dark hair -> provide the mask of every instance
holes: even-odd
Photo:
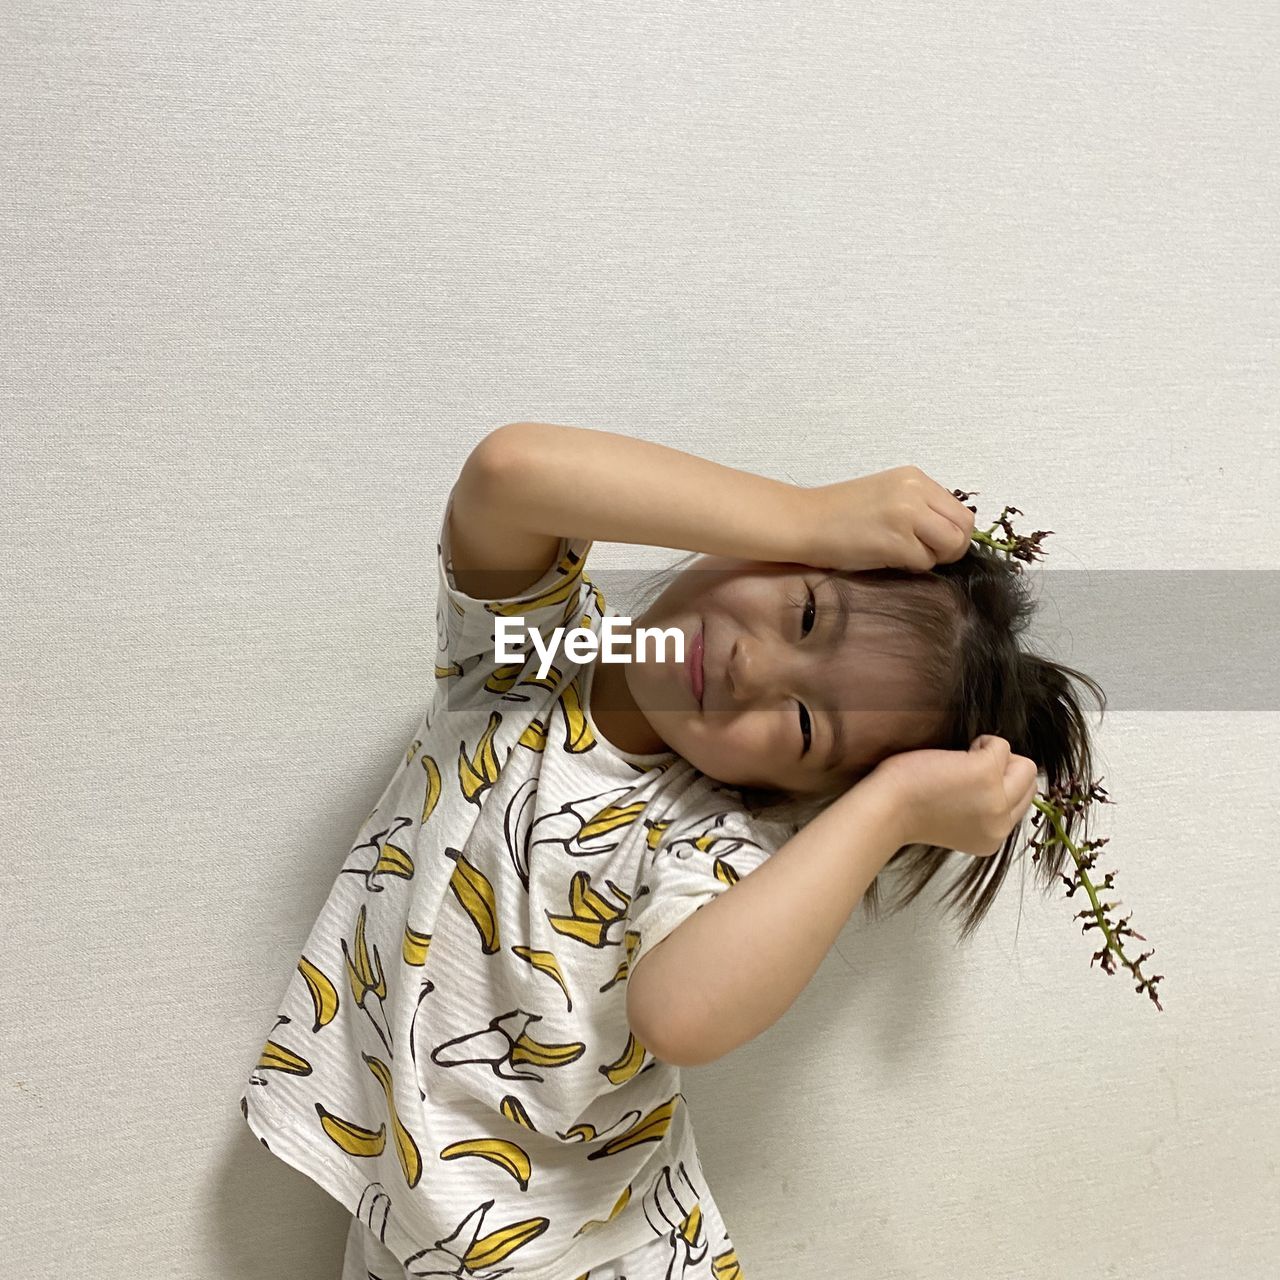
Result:
[[[852,619],[883,618],[886,632],[904,637],[914,665],[918,694],[937,713],[930,732],[861,766],[826,793],[797,795],[782,790],[735,786],[749,812],[800,829],[892,753],[925,747],[966,751],[974,739],[986,733],[1008,739],[1012,753],[1032,758],[1048,784],[1037,791],[1048,793],[1074,782],[1087,789],[1093,777],[1093,747],[1083,708],[1070,679],[1078,680],[1093,694],[1105,714],[1106,694],[1088,675],[1027,650],[1021,638],[1037,608],[1026,575],[1000,553],[973,542],[962,558],[922,573],[899,569],[841,572],[827,575],[850,603]],[[963,916],[959,940],[966,940],[984,919],[1008,873],[1025,824],[1039,815],[1033,807],[990,858],[964,854],[966,865],[942,899]],[[899,867],[907,883],[886,909],[881,903],[879,879],[873,881],[861,900],[872,920],[908,907],[944,866],[954,851],[938,845],[910,844],[897,850],[886,865]],[[1053,843],[1040,855],[1037,867],[1046,891],[1058,880],[1068,854],[1064,844]],[[1087,807],[1067,811],[1061,825],[1066,837],[1078,844],[1089,817]],[[683,566],[662,571],[661,591]]]

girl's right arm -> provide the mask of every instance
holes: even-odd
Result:
[[[748,559],[809,563],[815,535],[811,490],[730,467],[667,446],[604,431],[534,422],[516,422],[497,427],[477,445],[472,458],[483,458],[483,468],[468,462],[474,473],[485,475],[484,489],[489,506],[508,527],[540,534],[649,545]]]

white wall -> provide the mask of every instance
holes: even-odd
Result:
[[[1018,505],[1024,530],[1051,528],[1046,564],[1075,570],[1264,569],[1276,565],[1280,10],[1270,3],[659,4],[171,3],[9,3],[0,16],[0,370],[3,851],[3,1180],[0,1249],[6,1275],[304,1280],[338,1275],[346,1221],[341,1207],[251,1139],[236,1102],[306,935],[355,830],[397,762],[432,684],[433,545],[447,489],[473,442],[498,422],[527,417],[627,432],[795,482],[815,485],[912,461],[947,485],[977,491],[981,517]],[[1010,888],[970,947],[927,902],[876,928],[856,914],[808,991],[770,1032],[724,1061],[685,1075],[706,1167],[750,1280],[813,1276],[1168,1280],[1273,1276],[1280,1255],[1274,701],[1194,711],[1135,705],[1108,712],[1100,734],[1111,807],[1100,820],[1122,899],[1156,952],[1165,1012],[1094,966],[1068,899]],[[613,543],[599,549],[601,567],[666,561]]]

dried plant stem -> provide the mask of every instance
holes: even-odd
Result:
[[[1077,912],[1076,919],[1086,918],[1082,934],[1093,928],[1100,928],[1105,940],[1105,946],[1091,958],[1091,965],[1099,959],[1105,972],[1117,972],[1112,953],[1138,978],[1135,990],[1140,994],[1145,988],[1158,1010],[1164,1011],[1155,989],[1163,974],[1147,978],[1141,971],[1141,964],[1154,954],[1154,950],[1142,953],[1136,961],[1128,959],[1120,940],[1122,933],[1146,942],[1145,937],[1128,926],[1129,915],[1112,926],[1105,915],[1119,904],[1112,902],[1102,903],[1088,872],[1094,861],[1092,851],[1106,844],[1108,840],[1086,841],[1079,846],[1065,833],[1063,811],[1048,801],[1035,797],[1032,805],[1044,816],[1036,821],[1036,830],[1047,835],[1046,826],[1052,824],[1055,832],[1045,840],[1032,841],[1034,861],[1054,843],[1064,845],[1076,865],[1077,878],[1074,882],[1067,876],[1062,876],[1070,898],[1078,887],[1084,887],[1093,909]],[[1108,871],[1101,886],[1104,890],[1112,887],[1114,874]],[[1095,783],[1090,792],[1098,792],[1102,789]],[[1086,919],[1092,913],[1094,920]]]
[[[1164,1011],[1155,989],[1163,974],[1147,978],[1140,967],[1155,951],[1143,952],[1135,962],[1126,956],[1120,941],[1123,934],[1146,942],[1145,938],[1129,927],[1129,915],[1115,923],[1108,920],[1107,913],[1119,904],[1099,901],[1098,887],[1105,891],[1112,887],[1114,873],[1107,872],[1100,887],[1094,885],[1088,873],[1095,860],[1095,851],[1108,843],[1106,838],[1075,843],[1067,833],[1068,817],[1083,813],[1090,803],[1111,803],[1099,780],[1084,783],[1083,779],[1072,778],[1032,802],[1038,813],[1029,847],[1034,848],[1033,862],[1055,845],[1063,846],[1076,864],[1077,879],[1062,875],[1069,898],[1082,886],[1090,899],[1091,909],[1078,912],[1075,919],[1084,919],[1082,933],[1097,927],[1104,936],[1104,947],[1092,956],[1108,974],[1117,972],[1115,956],[1134,974],[1138,994],[1145,990],[1159,1011]],[[1011,570],[1020,574],[1022,567],[1017,561],[1031,562],[1043,557],[1040,541],[1054,531],[1046,530],[1023,536],[1015,532],[1007,517],[1011,514],[1024,514],[1015,507],[1006,506],[990,529],[972,531],[972,541],[1004,554]],[[976,495],[956,489],[951,492],[962,503]],[[1004,538],[995,537],[997,528],[1003,531]],[[967,508],[976,514],[975,506]]]

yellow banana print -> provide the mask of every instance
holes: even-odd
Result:
[[[603,993],[608,991],[620,982],[625,981],[628,975],[629,965],[628,961],[624,959],[619,965],[613,976],[606,982],[600,986],[599,990]]]
[[[379,954],[375,945],[373,953],[375,963],[371,964],[365,937],[366,905],[361,905],[358,915],[355,938],[355,959],[347,952],[345,939],[342,944],[347,963],[347,973],[353,996],[357,1004],[363,1007],[366,996],[371,993],[384,1000],[387,994],[386,981]]]
[[[736,1249],[731,1249],[721,1254],[714,1256],[712,1260],[712,1272],[713,1280],[742,1280],[742,1270],[736,1254]]]
[[[558,1044],[546,1044],[533,1039],[523,1030],[513,1044],[510,1054],[510,1062],[514,1065],[528,1064],[533,1066],[554,1067],[566,1065],[580,1058],[586,1050],[586,1045],[580,1041]]]
[[[630,897],[610,880],[605,879],[611,890],[624,900],[623,906],[611,902],[591,887],[588,873],[578,870],[572,877],[569,896],[572,915],[565,916],[545,912],[549,922],[556,931],[595,948],[617,944],[606,939],[608,926],[624,917]]]
[[[380,1125],[377,1131],[369,1130],[334,1115],[318,1102],[314,1104],[324,1131],[333,1142],[346,1153],[353,1156],[370,1157],[380,1155],[385,1147],[385,1125]]]
[[[257,1068],[275,1070],[287,1074],[305,1076],[311,1074],[312,1068],[308,1061],[292,1051],[272,1040],[267,1040],[257,1064]]]
[[[702,1212],[700,1203],[696,1201],[692,1208],[682,1221],[676,1234],[691,1248],[695,1247],[698,1240],[702,1221]]]
[[[703,834],[691,842],[700,853],[711,853],[717,844],[727,844],[730,848],[725,852],[730,853],[741,846],[743,842],[740,838],[727,835],[716,828]],[[713,857],[712,870],[717,879],[731,887],[739,881],[740,877],[735,868],[726,860],[724,855]]]
[[[731,887],[741,879],[735,869],[723,858],[716,858],[713,862],[713,872],[717,879]]]
[[[488,612],[500,616],[522,616],[561,601],[571,601],[566,607],[571,611],[576,610],[576,602],[584,574],[585,558],[575,550],[568,550],[557,563],[556,572],[560,577],[548,588],[531,599],[511,602],[486,602],[485,607]]]
[[[561,692],[560,702],[566,723],[565,749],[573,753],[585,752],[595,746],[595,737],[582,697],[583,676],[580,672]]]
[[[562,690],[559,701],[563,711],[566,724],[564,748],[567,752],[579,754],[589,750],[595,746],[595,735],[587,719],[581,702],[580,675],[576,677]]]
[[[558,984],[566,996],[567,1004],[567,1012],[571,1012],[573,1007],[572,1000],[562,971],[553,953],[546,950],[535,950],[525,946],[515,946],[510,948],[516,956],[529,962],[534,969],[547,974]]]
[[[373,960],[371,964],[365,936],[366,905],[362,904],[358,913],[354,945],[354,958],[344,937],[340,942],[346,962],[346,973],[355,1004],[365,1013],[390,1054],[390,1035],[384,1003],[388,992],[386,978],[377,946],[373,946]],[[377,997],[376,1006],[367,999],[370,995]]]
[[[575,1233],[575,1236],[599,1227],[605,1225],[619,1214],[629,1201],[631,1194],[631,1185],[628,1183],[605,1220],[592,1219],[584,1223]]]
[[[623,806],[607,805],[585,823],[579,835],[579,839],[584,842],[596,836],[613,832],[631,825],[641,816],[646,806],[646,801],[637,801],[632,804]]]
[[[646,1116],[587,1156],[588,1160],[604,1158],[645,1142],[660,1141],[668,1129],[681,1094],[677,1093],[665,1103],[654,1109]]]
[[[553,663],[548,669],[546,676],[539,678],[532,673],[519,682],[520,686],[528,686],[550,690],[556,689],[564,677],[561,668]],[[536,668],[531,669],[536,673]]]
[[[478,804],[483,793],[489,789],[497,779],[499,768],[493,744],[493,737],[502,720],[501,715],[496,711],[490,713],[487,726],[480,739],[473,754],[468,758],[464,742],[459,749],[458,772],[463,795],[468,800]]]
[[[518,745],[522,745],[536,752],[544,752],[547,741],[547,725],[540,719],[534,718],[522,733],[518,740]]]
[[[617,896],[623,899],[621,907],[612,903],[591,887],[588,873],[580,871],[573,876],[570,887],[570,902],[573,915],[580,917],[589,917],[601,920],[611,920],[622,917],[631,897],[610,880],[605,881]]]
[[[490,1161],[512,1176],[523,1191],[528,1190],[532,1169],[530,1158],[523,1148],[512,1142],[494,1138],[482,1138],[453,1143],[440,1151],[439,1155],[442,1160],[450,1160],[470,1156],[482,1158]]]
[[[520,663],[495,667],[492,672],[483,683],[483,688],[488,692],[501,695],[507,693],[517,681],[524,665]]]
[[[532,1131],[536,1130],[522,1102],[513,1095],[506,1095],[502,1100],[499,1108],[502,1115],[512,1122],[520,1125]]]
[[[598,1067],[599,1072],[605,1076],[611,1084],[620,1085],[633,1077],[640,1069],[646,1053],[646,1047],[631,1033],[628,1038],[626,1048],[618,1060],[611,1064]]]
[[[338,1011],[339,999],[337,991],[330,979],[303,955],[298,962],[297,968],[303,977],[313,1002],[315,1016],[312,1031],[315,1033],[332,1021]]]
[[[606,932],[611,921],[581,920],[571,916],[555,916],[547,912],[547,917],[553,928],[558,932],[582,942],[594,948],[599,948],[607,945]]]
[[[449,880],[449,886],[465,912],[475,925],[479,934],[484,955],[492,955],[500,951],[500,936],[495,894],[492,884],[484,874],[468,860],[462,852],[450,850],[455,856],[456,867]]]
[[[416,1186],[421,1176],[423,1165],[417,1144],[399,1119],[395,1106],[393,1084],[389,1068],[380,1060],[362,1052],[362,1057],[383,1088],[397,1146],[397,1152],[407,1184],[411,1188]]]
[[[431,940],[431,935],[417,932],[406,924],[402,949],[404,964],[411,966],[421,966],[425,963]]]
[[[463,666],[458,662],[455,661],[443,666],[436,664],[434,667],[434,675],[437,681],[463,675]]]
[[[378,860],[370,872],[371,877],[383,872],[411,880],[414,873],[414,865],[411,857],[407,851],[386,840],[380,848]]]
[[[421,760],[421,765],[427,775],[428,784],[421,817],[420,824],[425,824],[435,809],[440,798],[442,787],[440,770],[434,758],[428,754],[424,754]]]
[[[670,824],[670,820],[662,820],[647,823],[649,828],[646,838],[647,847],[651,851],[656,849],[665,831]]]
[[[527,893],[529,886],[529,839],[531,825],[536,815],[538,782],[537,775],[531,775],[522,782],[508,802],[503,817],[503,835],[511,861],[522,886]]]
[[[493,1266],[505,1259],[508,1255],[543,1233],[549,1225],[549,1219],[540,1216],[516,1222],[507,1227],[476,1239],[461,1260],[465,1270],[472,1271]]]

